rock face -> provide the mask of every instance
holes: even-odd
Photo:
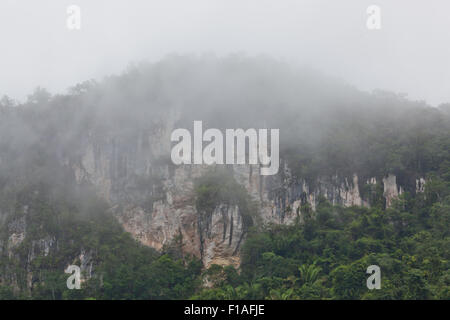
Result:
[[[12,221],[8,226],[8,232],[9,236],[6,248],[7,254],[9,258],[13,258],[12,257],[14,253],[14,249],[18,247],[22,242],[25,238],[26,232],[26,221],[24,216],[20,218]]]
[[[383,194],[386,200],[386,206],[389,207],[392,205],[392,201],[397,198],[397,197],[403,193],[402,187],[397,186],[396,180],[396,176],[391,174],[390,173],[387,177],[383,178],[384,193]]]
[[[354,206],[369,205],[367,201],[363,200],[360,194],[358,181],[358,177],[355,173],[351,179],[336,176],[330,177],[321,177],[316,180],[313,186],[304,179],[295,179],[286,163],[283,175],[285,178],[275,177],[267,178],[266,187],[262,192],[264,193],[263,200],[264,205],[262,210],[264,220],[274,223],[289,224],[294,222],[297,217],[301,218],[300,213],[300,206],[308,203],[314,212],[315,211],[317,202],[320,196],[322,196],[333,204],[347,206]]]
[[[216,207],[212,214],[205,219],[200,218],[199,224],[200,250],[203,262],[208,266],[212,264],[226,265],[228,264],[239,265],[240,261],[237,254],[241,243],[245,235],[243,223],[243,217],[240,215],[238,206],[221,205]]]
[[[93,268],[94,264],[93,253],[92,251],[87,251],[83,249],[81,249],[80,254],[74,258],[74,260],[69,264],[67,266],[65,270],[66,273],[71,273],[69,269],[70,264],[71,265],[75,265],[80,267],[81,276],[80,278],[81,282],[83,282],[93,277]]]
[[[17,261],[22,261],[24,265],[26,287],[29,293],[33,290],[34,284],[39,282],[39,272],[33,271],[33,262],[40,257],[46,257],[59,250],[58,241],[55,236],[45,236],[41,238],[30,240],[24,255],[24,259],[21,258],[20,248],[27,236],[27,221],[26,216],[28,213],[28,207],[24,206],[23,211],[23,215],[11,220],[8,225],[8,239],[6,243],[0,242],[0,256],[4,254],[9,259],[13,259]],[[81,269],[83,281],[92,277],[93,264],[92,253],[81,249],[80,255],[75,256],[71,264],[79,265]],[[16,292],[20,292],[20,288],[17,270],[14,268],[10,269],[6,268],[6,273],[0,275],[0,283],[6,283],[12,286]]]
[[[36,284],[42,282],[42,275],[36,268],[36,260],[42,257],[55,256],[61,248],[61,239],[56,235],[45,232],[36,232],[36,230],[42,230],[42,225],[33,231],[31,220],[36,212],[32,205],[24,205],[6,219],[6,233],[2,234],[4,240],[0,239],[0,259],[5,259],[6,263],[2,266],[3,268],[0,273],[0,284],[6,284],[12,287],[17,294],[25,287],[30,295]],[[94,276],[95,256],[92,251],[88,251],[81,247],[74,250],[73,256],[69,254],[66,258],[67,267],[72,264],[81,267],[81,281],[88,280]]]
[[[101,195],[111,204],[111,210],[127,231],[144,244],[159,249],[173,241],[177,236],[182,242],[183,253],[200,257],[206,266],[214,263],[239,265],[239,249],[245,239],[245,230],[238,207],[231,207],[220,203],[206,219],[202,218],[195,206],[194,181],[205,173],[209,167],[205,165],[188,165],[174,166],[170,160],[170,134],[175,127],[176,117],[169,118],[165,125],[160,124],[153,129],[132,134],[125,138],[89,135],[84,144],[84,148],[75,159],[68,161],[78,182],[93,184]],[[259,204],[259,215],[262,223],[272,223],[289,224],[302,217],[299,209],[301,205],[308,204],[314,211],[318,200],[322,196],[332,203],[347,206],[370,206],[370,201],[361,195],[360,185],[373,186],[377,185],[377,178],[371,177],[362,183],[356,173],[351,177],[321,177],[309,184],[305,179],[294,178],[287,162],[283,162],[279,172],[276,176],[260,176],[258,165],[233,165],[231,171],[236,181],[245,187],[248,192]],[[382,180],[387,207],[392,206],[392,201],[402,193],[402,188],[398,186],[394,175],[389,175]],[[424,179],[417,181],[417,191],[423,190]]]
[[[238,206],[219,202],[211,212],[202,213],[196,208],[195,181],[211,169],[208,165],[186,165],[174,166],[170,160],[171,145],[170,134],[177,126],[177,118],[174,112],[165,122],[157,121],[147,129],[137,129],[118,135],[95,131],[87,132],[80,139],[80,147],[62,160],[63,164],[73,172],[73,178],[81,185],[86,184],[93,185],[97,191],[110,205],[110,210],[128,232],[143,244],[159,250],[178,241],[183,253],[200,257],[206,267],[214,264],[239,266],[240,262],[240,249],[246,237],[245,220]],[[297,219],[303,220],[301,207],[307,205],[314,211],[322,196],[333,204],[345,206],[371,206],[370,193],[379,186],[387,207],[391,206],[394,199],[403,193],[403,188],[397,184],[397,177],[391,174],[384,177],[359,177],[356,173],[349,177],[336,175],[319,177],[312,181],[293,175],[290,164],[281,159],[278,175],[260,176],[258,165],[228,165],[229,173],[248,193],[257,204],[257,223],[293,224]],[[22,217],[8,223],[8,237],[0,240],[0,254],[12,257],[26,237],[26,220]],[[46,256],[58,248],[58,241],[51,237],[33,240],[27,258],[27,266],[38,256]],[[88,278],[92,276],[93,254],[82,250],[67,263],[80,265],[84,276]],[[424,192],[425,179],[417,178],[415,192]],[[30,271],[27,281],[31,289],[34,279]],[[27,216],[28,209],[25,205],[22,216]],[[6,214],[0,213],[0,220],[5,221]]]

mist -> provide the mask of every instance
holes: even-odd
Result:
[[[122,72],[129,65],[143,61],[157,62],[169,54],[213,54],[221,57],[240,52],[252,56],[270,56],[300,67],[312,68],[331,76],[340,78],[362,90],[370,91],[380,89],[401,93],[413,100],[423,100],[434,106],[450,101],[450,67],[449,62],[450,50],[448,13],[450,4],[445,0],[428,3],[422,1],[390,0],[368,1],[354,0],[342,2],[332,1],[278,1],[258,0],[230,1],[204,0],[182,1],[90,1],[84,0],[55,2],[50,0],[35,2],[20,0],[3,0],[0,5],[0,35],[3,45],[0,55],[0,95],[7,95],[22,102],[39,85],[54,94],[66,92],[67,88],[89,79],[101,80],[105,76]],[[367,17],[366,8],[374,3],[381,8],[381,30],[369,30],[366,25]],[[66,27],[67,7],[74,4],[81,8],[81,30],[70,30]]]
[[[353,299],[449,299],[450,223],[450,26],[448,1],[379,0],[375,3],[363,0],[334,1],[314,0],[169,0],[165,1],[47,0],[36,1],[2,0],[0,6],[0,253],[0,299],[161,300],[193,300]],[[383,274],[383,285],[374,283],[367,277],[373,267]]]

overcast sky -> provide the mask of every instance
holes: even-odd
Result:
[[[169,53],[190,54],[215,53],[219,56],[237,52],[253,55],[264,54],[321,70],[330,75],[340,77],[363,90],[384,89],[407,94],[412,99],[425,100],[433,106],[450,100],[450,0],[380,0],[374,1],[356,0],[100,0],[0,0],[0,96],[6,94],[21,101],[39,85],[54,93],[62,93],[70,86],[91,78],[100,79],[105,75],[122,72],[129,63],[143,60],[156,61]],[[71,31],[66,27],[67,7],[74,4],[81,8],[81,31]],[[381,30],[367,30],[367,6],[377,4],[381,9]]]

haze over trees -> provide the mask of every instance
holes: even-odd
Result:
[[[267,58],[251,58],[235,55],[226,58],[171,56],[157,63],[132,66],[121,75],[83,82],[71,88],[66,95],[53,95],[40,87],[20,105],[7,97],[0,100],[0,298],[49,299],[361,299],[450,299],[450,114],[449,103],[434,108],[421,101],[410,101],[404,96],[389,92],[363,92],[336,79],[331,79],[312,70],[296,67]],[[405,191],[390,208],[386,207],[379,189],[362,191],[370,194],[370,208],[334,206],[322,199],[314,212],[306,205],[300,209],[303,219],[290,226],[259,224],[254,203],[237,182],[219,173],[204,177],[196,182],[196,205],[199,212],[218,202],[226,201],[245,208],[249,233],[242,249],[240,270],[214,265],[205,270],[198,258],[183,255],[175,240],[160,252],[136,242],[111,215],[108,204],[96,194],[93,186],[78,185],[67,163],[81,152],[84,141],[89,137],[118,137],[126,142],[145,132],[150,132],[179,112],[177,127],[186,127],[199,118],[206,126],[216,128],[280,128],[280,157],[291,167],[294,179],[305,179],[313,183],[320,177],[338,174],[349,178],[356,172],[362,180],[394,174]],[[64,267],[81,248],[92,253],[94,264],[93,277],[85,282],[82,290],[68,290],[65,285]],[[29,254],[38,239],[58,239],[58,252],[40,255],[29,263]],[[365,267],[378,263],[382,270],[382,290],[367,291]],[[24,230],[25,238],[12,252],[8,245],[13,234],[18,234]],[[426,178],[424,193],[415,193],[417,178]],[[31,271],[35,276],[30,291],[27,276]],[[206,278],[213,286],[208,288],[203,285]]]

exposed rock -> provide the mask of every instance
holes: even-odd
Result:
[[[243,222],[243,218],[240,214],[238,206],[219,205],[215,209],[212,214],[207,217],[199,217],[199,228],[201,247],[200,245],[202,260],[208,268],[212,264],[227,265],[231,264],[237,267],[241,263],[237,254],[243,239],[245,235]]]
[[[425,191],[425,185],[426,181],[425,179],[421,177],[422,178],[416,179],[416,193],[421,193]]]
[[[6,249],[8,257],[11,258],[14,256],[14,249],[16,249],[22,242],[25,238],[26,232],[26,221],[25,216],[23,216],[19,218],[12,221],[8,226],[8,232],[9,236],[7,244],[7,249]]]
[[[56,246],[56,238],[54,237],[45,237],[47,238],[36,240],[32,240],[31,244],[31,248],[28,253],[28,257],[27,262],[29,264],[38,256],[48,256],[51,250],[55,248]]]
[[[83,282],[92,278],[93,274],[94,256],[92,251],[87,251],[83,249],[82,249],[77,257],[74,258],[72,262],[68,264],[64,271],[67,272],[70,265],[76,265],[80,267],[81,275],[81,282]]]
[[[386,200],[386,207],[388,208],[392,206],[392,203],[394,199],[398,198],[399,195],[403,193],[403,192],[402,188],[397,186],[396,180],[396,176],[392,174],[387,175],[389,176],[383,178],[384,192],[383,194]]]
[[[85,151],[79,155],[79,161],[70,161],[76,178],[79,183],[89,183],[95,186],[98,191],[111,205],[111,210],[127,231],[144,244],[160,250],[177,236],[181,236],[183,252],[202,258],[205,265],[215,263],[235,265],[239,263],[238,249],[245,236],[238,208],[227,208],[220,206],[204,221],[195,207],[194,180],[204,174],[210,167],[206,165],[189,165],[173,166],[169,159],[170,153],[170,134],[175,127],[176,118],[174,113],[165,125],[160,124],[151,130],[144,130],[130,138],[103,138],[90,134],[85,146]],[[331,177],[320,177],[312,183],[298,177],[294,177],[287,163],[282,161],[279,174],[272,176],[260,176],[258,165],[233,165],[231,171],[236,181],[245,187],[248,192],[259,205],[259,216],[262,223],[271,223],[292,224],[297,218],[302,219],[301,206],[307,204],[315,211],[318,199],[322,196],[333,204],[345,206],[370,206],[369,200],[362,197],[360,189],[360,179],[356,173],[350,178],[336,175]],[[386,206],[391,206],[393,200],[402,192],[402,188],[397,185],[395,175],[388,175],[383,181]],[[374,176],[363,181],[368,185],[377,185],[377,180]]]

